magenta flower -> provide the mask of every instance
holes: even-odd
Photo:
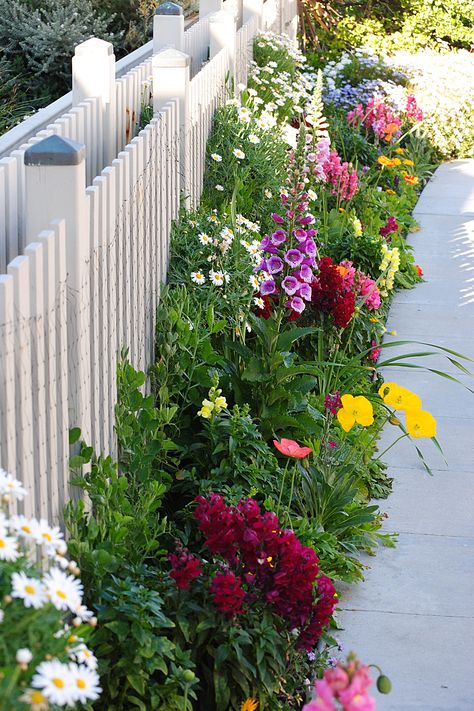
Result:
[[[269,279],[262,282],[260,289],[262,296],[273,294],[277,291],[275,282],[273,279]]]
[[[298,249],[306,253],[308,256],[313,257],[317,254],[317,248],[315,243],[312,239],[308,239],[304,242],[300,243]]]
[[[285,253],[284,258],[287,263],[288,264],[293,267],[298,267],[302,263],[303,259],[303,255],[299,249],[290,249]]]
[[[260,244],[260,249],[267,252],[272,254],[276,254],[278,251],[277,247],[273,244],[270,237],[269,236],[265,236],[262,240]]]
[[[313,228],[311,228],[307,230],[307,236],[309,237],[313,237],[317,235],[318,232],[319,231]]]
[[[299,217],[297,221],[298,221],[299,224],[304,225],[311,224],[315,222],[315,219],[313,215],[309,214],[303,217]]]
[[[300,282],[293,276],[286,276],[283,280],[281,285],[285,292],[290,296],[294,295],[298,290],[300,286]],[[309,286],[310,290],[311,295],[311,289]]]
[[[307,231],[301,228],[297,228],[299,229],[294,230],[293,234],[299,242],[302,242],[306,240],[308,236]]]
[[[301,313],[305,310],[305,305],[302,299],[298,296],[292,296],[286,303],[287,308],[292,309],[292,310],[298,312],[296,313]]]
[[[287,236],[284,230],[278,230],[273,233],[271,237],[271,241],[274,245],[279,246],[284,243],[287,239]]]
[[[284,224],[284,218],[278,214],[276,213],[272,213],[271,216],[274,222],[278,224]]]
[[[286,213],[286,217],[291,220],[292,219],[294,218],[295,214],[293,210],[288,210]]]
[[[299,269],[292,274],[298,279],[305,282],[311,283],[313,277],[313,273],[311,267],[304,263],[302,263]]]
[[[298,295],[303,299],[306,301],[311,301],[312,294],[312,290],[310,284],[306,283],[301,283],[298,290]]]
[[[308,256],[303,259],[302,264],[302,265],[306,265],[310,267],[315,268],[317,267],[315,256]]]
[[[273,255],[267,261],[267,271],[271,274],[276,274],[282,271],[284,266],[283,262],[280,257]]]

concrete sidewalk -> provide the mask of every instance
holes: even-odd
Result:
[[[364,583],[349,591],[342,602],[344,610],[339,620],[346,629],[341,636],[347,651],[353,648],[364,662],[379,664],[392,681],[394,690],[386,697],[375,692],[378,711],[474,711],[473,667],[474,651],[474,395],[459,385],[415,369],[396,367],[387,371],[388,378],[417,392],[423,398],[423,407],[434,414],[438,423],[438,436],[448,464],[429,440],[418,440],[434,475],[428,476],[411,443],[404,439],[384,456],[394,480],[394,494],[380,507],[390,515],[384,530],[400,532],[396,549],[379,549],[376,557],[363,561],[371,566]],[[414,213],[422,229],[410,236],[417,262],[423,268],[426,282],[411,290],[400,293],[395,297],[387,328],[398,332],[391,340],[410,339],[438,344],[460,352],[474,359],[474,160],[461,160],[446,164],[439,168],[423,193]],[[474,389],[474,379],[463,375],[442,356],[414,361],[449,372]],[[381,438],[380,452],[394,440],[399,431],[389,425]],[[428,349],[414,345],[386,350],[381,356]],[[474,362],[466,366],[474,373]]]

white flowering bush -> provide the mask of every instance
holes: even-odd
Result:
[[[411,90],[416,94],[418,103],[424,112],[423,132],[430,143],[442,157],[451,158],[470,157],[474,156],[474,54],[464,50],[441,53],[431,49],[424,49],[415,53],[405,52],[397,52],[389,59],[393,64],[401,67],[408,77]]]
[[[9,474],[0,468],[0,709],[10,711],[28,708],[37,711],[67,707],[79,708],[99,698],[101,690],[97,669],[97,660],[85,643],[88,634],[97,621],[92,612],[84,606],[82,601],[83,587],[79,578],[80,571],[76,562],[68,559],[66,543],[59,528],[21,514],[10,515],[9,510],[13,502],[24,500],[26,492],[21,483]]]
[[[305,104],[309,101],[314,83],[314,75],[310,72],[303,73],[302,70],[306,63],[306,59],[299,49],[297,44],[286,35],[278,35],[270,31],[258,33],[254,43],[254,53],[255,59],[252,63],[248,81],[249,105],[256,114],[263,112],[276,115],[281,122],[289,121],[297,113],[302,112]]]

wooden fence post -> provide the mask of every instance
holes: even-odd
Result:
[[[230,68],[234,93],[236,89],[236,19],[233,14],[224,10],[209,15],[210,56],[210,60],[219,53],[223,48],[228,47],[230,60]]]
[[[85,441],[90,441],[91,429],[90,407],[91,397],[90,322],[89,266],[90,262],[89,209],[85,191],[85,146],[68,139],[53,135],[31,146],[25,152],[26,236],[27,243],[35,240],[38,234],[53,221],[64,218],[66,231],[66,259],[68,296],[67,315],[68,367],[69,372],[68,392],[69,427],[81,427]]]
[[[173,2],[165,2],[158,6],[155,12],[153,26],[153,54],[157,53],[161,50],[167,47],[172,47],[180,51],[184,51],[184,16],[182,7]]]
[[[153,105],[155,114],[162,110],[167,103],[174,99],[178,99],[180,135],[180,162],[181,188],[187,200],[191,193],[191,179],[189,143],[190,137],[190,104],[189,100],[190,86],[190,73],[191,57],[185,53],[172,48],[164,49],[153,56]]]
[[[199,5],[199,20],[208,14],[217,12],[222,10],[222,0],[200,0]]]
[[[74,56],[72,60],[72,102],[75,107],[84,100],[97,97],[101,98],[103,131],[103,151],[100,169],[111,164],[117,153],[117,143],[116,116],[115,57],[112,43],[96,38],[92,38],[76,46]]]

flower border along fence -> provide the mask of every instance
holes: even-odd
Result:
[[[27,141],[0,160],[0,465],[19,477],[31,495],[17,507],[26,514],[57,521],[69,496],[69,430],[77,426],[96,451],[114,454],[116,446],[113,429],[117,356],[125,348],[135,368],[147,369],[153,361],[155,313],[161,286],[166,277],[171,223],[177,216],[182,195],[190,206],[200,202],[206,146],[215,109],[246,77],[252,54],[252,40],[259,28],[295,34],[297,19],[296,0],[203,0],[199,21],[185,32],[181,8],[167,1],[156,10],[153,42],[138,51],[142,61],[118,79],[112,45],[94,38],[77,47],[73,61],[72,107],[52,123],[40,126],[31,138],[31,124],[24,125]],[[144,96],[152,96],[155,117],[142,130],[136,132]],[[11,145],[9,134],[0,143]]]

